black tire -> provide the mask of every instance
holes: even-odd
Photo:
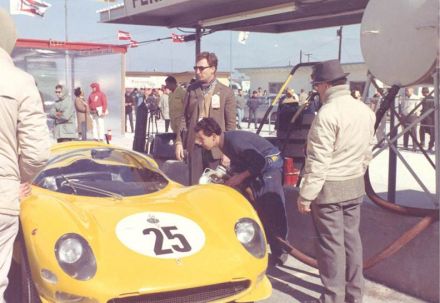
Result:
[[[41,301],[38,294],[33,281],[32,278],[29,263],[27,257],[26,249],[23,238],[20,242],[21,269],[21,293],[22,303],[41,303]]]

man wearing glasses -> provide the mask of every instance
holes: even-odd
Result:
[[[77,130],[75,126],[75,114],[74,107],[73,103],[68,96],[67,92],[62,85],[58,84],[55,88],[56,98],[57,98],[54,105],[49,114],[50,118],[54,119],[55,123],[54,134],[55,139],[59,142],[71,141],[78,137]]]
[[[299,212],[304,214],[311,212],[317,235],[317,252],[318,266],[324,289],[318,302],[327,303],[362,302],[363,290],[362,245],[359,233],[360,207],[365,192],[363,176],[371,158],[371,150],[374,134],[375,114],[361,101],[353,98],[346,83],[348,74],[344,73],[338,60],[331,60],[315,64],[312,76],[313,84],[323,104],[313,122],[308,134],[307,149],[304,177],[297,203]]]
[[[205,151],[199,146],[195,145],[195,133],[194,128],[201,119],[209,117],[213,118],[220,126],[223,131],[235,130],[236,124],[236,103],[232,89],[222,84],[217,80],[216,75],[218,60],[215,53],[203,52],[196,56],[196,63],[194,69],[197,80],[189,86],[184,99],[184,116],[180,124],[179,130],[177,134],[175,149],[177,159],[182,161],[185,157],[184,150],[187,149],[188,157],[190,184],[197,184],[204,168],[209,167],[215,169],[220,162],[225,165],[228,165],[229,159],[223,155],[219,148],[215,148],[209,151]]]

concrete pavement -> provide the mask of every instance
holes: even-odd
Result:
[[[264,303],[288,303],[307,302],[319,297],[322,287],[319,277],[319,273],[317,269],[308,266],[292,257],[289,257],[287,263],[283,266],[269,268],[267,274],[272,283],[273,289],[272,297],[259,302]],[[418,303],[427,302],[410,296],[366,279],[364,303]]]

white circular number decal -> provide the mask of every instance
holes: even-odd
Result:
[[[145,212],[129,216],[119,221],[116,227],[116,234],[119,240],[126,246],[132,250],[143,255],[160,258],[178,258],[192,255],[199,251],[204,245],[205,241],[205,237],[204,233],[198,224],[189,219],[179,215],[169,213],[155,212]]]

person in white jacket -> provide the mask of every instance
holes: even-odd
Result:
[[[165,122],[165,132],[168,132],[170,124],[170,120],[169,103],[169,89],[165,88],[166,89],[160,89],[158,90],[160,98],[159,101],[159,106],[161,113],[161,115]]]
[[[363,294],[362,244],[359,233],[360,207],[365,191],[363,176],[370,160],[374,133],[375,116],[372,110],[362,102],[353,98],[346,83],[348,74],[344,73],[338,60],[331,60],[316,64],[312,75],[313,85],[319,94],[323,104],[313,122],[308,135],[305,173],[297,202],[299,213],[312,213],[314,225],[317,232],[317,252],[318,266],[324,289],[318,302],[332,303],[361,302]]]
[[[8,274],[12,258],[13,244],[19,229],[19,196],[24,196],[30,193],[30,188],[29,184],[37,173],[45,164],[49,155],[50,139],[42,102],[38,89],[32,76],[15,67],[10,54],[15,46],[16,38],[15,26],[11,18],[6,11],[0,8],[0,26],[1,30],[0,41],[0,118],[0,168],[0,231],[0,302],[4,302],[4,292],[8,284]],[[20,188],[20,183],[24,184]]]
[[[405,94],[399,105],[400,113],[402,114],[403,124],[403,128],[408,128],[412,124],[417,121],[421,111],[422,106],[418,106],[421,101],[419,97],[414,94],[414,87],[406,87],[405,90]],[[415,151],[416,149],[416,145],[415,141],[417,141],[417,127],[419,123],[418,122],[410,128],[410,130],[405,132],[403,136],[403,141],[404,149],[408,149],[409,138],[411,135],[412,143],[412,150]]]

